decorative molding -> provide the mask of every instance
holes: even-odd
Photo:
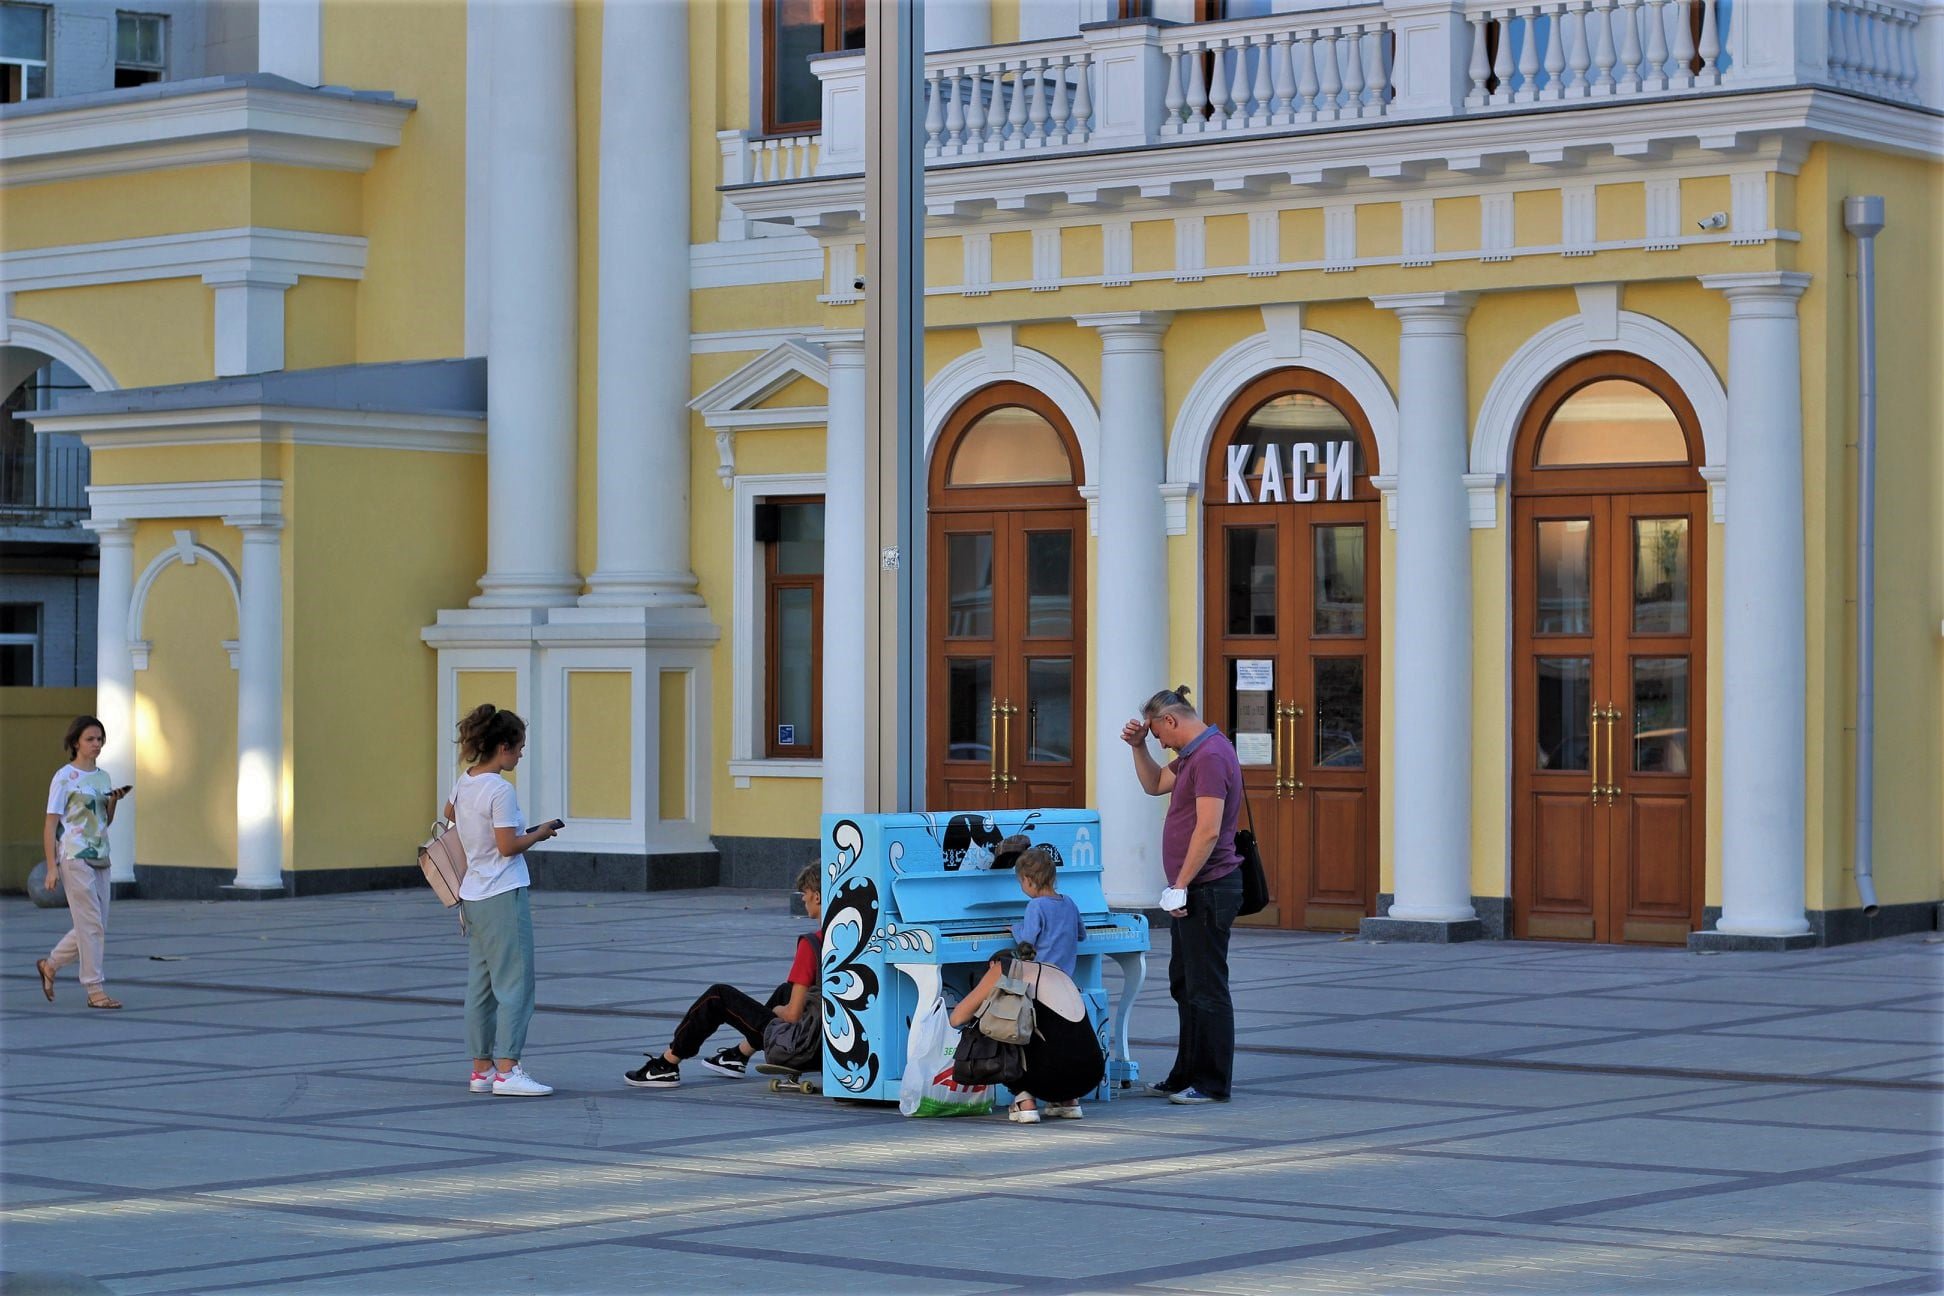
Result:
[[[1597,240],[1596,188],[1590,184],[1570,184],[1560,187],[1561,202],[1562,242],[1565,256],[1587,256],[1593,253]]]
[[[1730,173],[1731,212],[1730,231],[1733,245],[1760,244],[1768,240],[1769,214],[1768,170],[1744,170]]]
[[[1249,255],[1247,274],[1251,277],[1265,277],[1276,273],[1274,267],[1281,259],[1280,236],[1280,212],[1273,210],[1261,210],[1248,213]]]
[[[1036,227],[1031,233],[1033,291],[1057,291],[1062,272],[1063,231],[1059,226]]]
[[[1395,532],[1397,525],[1397,473],[1372,474],[1369,479],[1373,487],[1378,490],[1383,501],[1387,528]]]
[[[1681,247],[1680,236],[1681,215],[1680,206],[1680,178],[1664,177],[1645,180],[1645,251],[1670,251]]]
[[[166,92],[132,95],[124,91],[49,101],[47,107],[30,113],[8,113],[0,137],[0,187],[87,177],[138,173],[160,168],[246,161],[355,172],[368,171],[379,150],[396,147],[415,103],[386,96],[308,89],[276,78],[215,77],[170,84]]]
[[[1661,367],[1683,391],[1694,409],[1701,428],[1705,464],[1726,467],[1727,396],[1724,385],[1699,350],[1676,330],[1657,320],[1632,312],[1618,311],[1613,339],[1589,337],[1584,316],[1575,314],[1533,334],[1502,367],[1485,395],[1473,433],[1469,463],[1472,474],[1509,474],[1512,445],[1531,395],[1561,366],[1581,356],[1614,349],[1639,356]]]
[[[844,334],[845,330],[829,330],[813,327],[768,327],[737,330],[710,331],[691,333],[690,354],[760,353],[768,351],[782,343],[795,341],[818,347],[829,333]]]
[[[985,355],[988,371],[996,377],[1011,375],[1015,367],[1016,326],[1010,323],[979,325],[977,331],[981,348]]]
[[[1704,465],[1698,470],[1699,474],[1709,485],[1709,489],[1712,521],[1718,524],[1726,524],[1726,505],[1727,471],[1725,464]]]
[[[153,483],[126,485],[91,485],[87,488],[91,507],[91,520],[97,523],[200,517],[253,520],[258,526],[281,518],[283,482],[272,479]]]
[[[1621,286],[1617,283],[1576,285],[1575,291],[1579,306],[1582,326],[1589,340],[1601,342],[1617,341]]]
[[[1435,252],[1435,205],[1431,199],[1411,199],[1401,203],[1401,234],[1402,264],[1406,267],[1419,267],[1432,265],[1431,258]]]
[[[134,585],[127,619],[130,654],[136,671],[147,670],[153,642],[143,637],[143,624],[147,602],[153,587],[163,570],[172,565],[193,566],[206,559],[223,579],[231,594],[240,628],[242,616],[240,582],[237,572],[220,553],[196,541],[194,531],[185,529],[173,532],[174,545],[155,555]],[[228,653],[231,669],[240,669],[240,640],[223,640],[222,645]]]
[[[731,625],[732,715],[729,759],[730,773],[736,777],[821,777],[821,761],[767,760],[756,754],[763,749],[759,702],[764,685],[764,600],[762,596],[763,570],[754,535],[754,509],[761,498],[826,494],[825,474],[808,474],[740,476],[732,481]],[[832,630],[826,625],[827,640]]]
[[[1076,488],[1077,492],[1083,499],[1086,505],[1089,536],[1098,537],[1098,526],[1099,486],[1095,484],[1083,484]]]
[[[971,231],[964,234],[961,240],[962,262],[962,282],[959,290],[963,296],[984,296],[990,294],[992,278],[991,234],[983,231]]]
[[[1505,261],[1513,258],[1516,242],[1514,216],[1514,194],[1510,192],[1481,194],[1481,231],[1479,260],[1486,262]]]
[[[77,435],[90,450],[142,447],[277,444],[476,455],[486,453],[485,419],[457,414],[416,414],[263,406],[236,406],[98,413],[64,413],[58,409],[32,414],[29,420],[38,432]]]
[[[1349,203],[1335,203],[1324,206],[1324,255],[1321,268],[1327,273],[1353,269],[1356,262],[1356,205]]]
[[[211,285],[249,283],[295,283],[298,276],[361,280],[366,268],[366,238],[269,227],[236,227],[188,233],[29,249],[0,254],[0,277],[9,292],[28,292],[73,287],[198,276]]]
[[[1279,360],[1297,361],[1303,357],[1303,324],[1306,306],[1302,303],[1266,304],[1260,308],[1264,329],[1272,351]]]
[[[750,408],[798,378],[805,377],[828,388],[828,360],[821,346],[793,338],[776,344],[688,402],[689,408],[701,414],[707,426],[753,426],[744,416],[766,416],[778,413]],[[785,425],[801,426],[801,417],[791,410],[784,410],[798,420]]]
[[[1209,446],[1219,419],[1236,392],[1262,374],[1290,366],[1265,331],[1232,345],[1203,370],[1184,400],[1169,436],[1166,483],[1192,485],[1201,483]],[[1370,424],[1376,445],[1378,473],[1395,470],[1398,429],[1398,412],[1395,397],[1377,369],[1352,346],[1330,335],[1305,329],[1301,333],[1301,366],[1333,378],[1348,390]]]
[[[1079,442],[1083,463],[1083,486],[1098,483],[1100,447],[1099,413],[1084,385],[1057,361],[1038,351],[1016,346],[1011,350],[1012,368],[1003,374],[992,371],[987,351],[983,347],[964,353],[945,365],[924,387],[924,449],[928,461],[947,419],[966,398],[997,381],[1017,381],[1045,395],[1063,414]]]
[[[13,316],[12,292],[10,285],[5,293],[4,310],[0,310],[0,344],[36,350],[72,368],[95,391],[117,390],[119,386],[108,369],[84,346],[62,330],[31,320]]]
[[[1198,493],[1197,485],[1190,482],[1162,482],[1158,488],[1163,498],[1166,535],[1180,536],[1188,533],[1188,501]]]
[[[1173,279],[1178,283],[1202,282],[1206,259],[1205,219],[1198,215],[1177,217],[1174,221],[1174,235],[1175,261]]]
[[[1102,222],[1102,272],[1099,282],[1106,287],[1126,286],[1132,279],[1132,243],[1131,222],[1124,220],[1110,220]]]
[[[1497,491],[1504,477],[1497,473],[1466,473],[1461,476],[1467,492],[1468,506],[1468,522],[1471,529],[1491,529],[1496,526],[1497,510]]]
[[[800,232],[781,237],[769,237],[694,245],[690,246],[690,286],[692,290],[799,282],[816,282],[824,277],[825,261],[823,250],[812,236]],[[844,289],[850,291],[850,279],[845,279]]]
[[[853,304],[863,299],[863,292],[859,287],[861,279],[857,261],[862,246],[858,240],[836,240],[827,245],[827,267],[824,292],[817,298],[821,303],[835,305]]]

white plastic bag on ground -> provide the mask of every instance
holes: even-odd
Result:
[[[905,1067],[901,1083],[899,1110],[906,1117],[971,1116],[989,1114],[995,1101],[990,1086],[963,1087],[955,1083],[952,1075],[958,1031],[949,1024],[949,1011],[941,999],[912,1024]]]

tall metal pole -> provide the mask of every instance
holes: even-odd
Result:
[[[864,808],[880,811],[920,809],[924,793],[923,620],[924,563],[923,310],[922,6],[919,0],[868,0],[866,20],[866,380],[870,477],[865,492],[880,558],[874,594],[868,605],[865,650],[873,653],[875,683],[860,736],[870,749],[864,754],[873,805]]]

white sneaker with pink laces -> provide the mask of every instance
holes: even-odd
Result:
[[[552,1094],[554,1090],[532,1078],[516,1063],[509,1072],[496,1074],[490,1091],[497,1096],[544,1096]]]

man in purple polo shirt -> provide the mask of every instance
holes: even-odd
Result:
[[[1242,901],[1240,862],[1234,840],[1243,794],[1242,773],[1234,747],[1218,728],[1204,723],[1188,700],[1186,685],[1157,693],[1123,729],[1122,738],[1131,747],[1136,774],[1147,794],[1170,797],[1161,842],[1168,889],[1163,894],[1173,919],[1169,980],[1179,1017],[1178,1052],[1169,1076],[1148,1090],[1184,1105],[1229,1100],[1234,1052],[1234,1023],[1227,962],[1230,933]],[[1177,755],[1166,767],[1157,764],[1146,743],[1149,734]]]

